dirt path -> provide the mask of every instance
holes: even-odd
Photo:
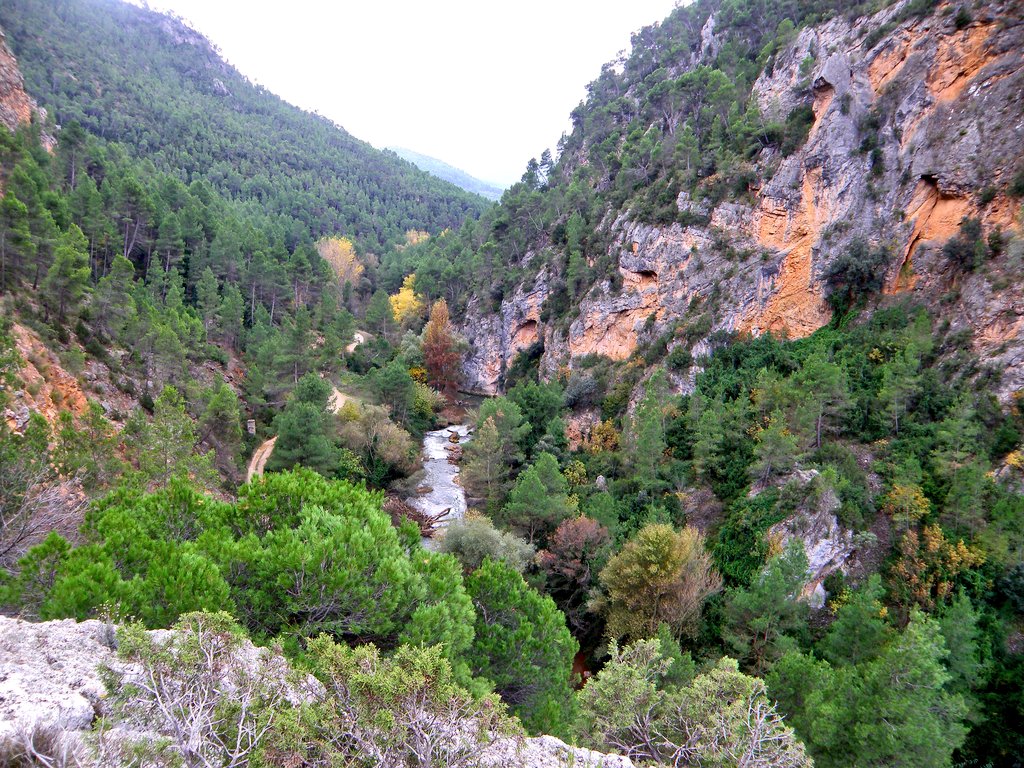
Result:
[[[274,446],[277,440],[277,435],[266,441],[257,448],[252,457],[247,471],[246,482],[251,481],[254,476],[262,476],[266,464],[273,451]]]
[[[333,387],[333,391],[328,403],[328,407],[331,412],[336,414],[339,413],[346,403],[359,401],[357,399],[340,391],[337,387]]]
[[[369,335],[362,331],[356,331],[353,337],[354,341],[346,347],[346,353],[352,353],[358,345],[365,343]]]
[[[274,436],[263,443],[256,449],[250,461],[246,476],[246,482],[250,482],[254,476],[262,476],[266,464],[272,453],[278,436]],[[332,413],[338,414],[347,402],[358,402],[358,400],[340,391],[337,387],[334,387],[327,406]],[[359,345],[366,342],[368,336],[365,332],[357,331],[354,335],[354,340],[345,350],[350,353]]]

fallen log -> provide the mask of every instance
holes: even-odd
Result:
[[[384,501],[383,508],[390,516],[393,524],[397,527],[404,520],[409,520],[419,527],[421,535],[428,538],[433,536],[440,522],[451,512],[451,507],[435,515],[429,514],[409,504],[396,495],[387,495]]]

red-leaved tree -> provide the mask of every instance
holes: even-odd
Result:
[[[460,370],[460,357],[450,322],[449,311],[445,300],[441,299],[434,303],[431,309],[430,318],[425,328],[423,339],[423,351],[429,384],[452,400],[458,387]]]

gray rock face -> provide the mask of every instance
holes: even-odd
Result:
[[[548,294],[548,275],[543,268],[531,285],[519,285],[512,296],[503,300],[498,314],[489,312],[480,298],[472,298],[465,321],[460,326],[460,332],[468,342],[470,352],[464,363],[465,385],[468,390],[490,395],[498,392],[503,375],[516,356],[543,339],[540,318],[542,305]]]
[[[517,740],[509,739],[496,740],[481,754],[481,764],[501,768],[508,766],[519,766],[526,768],[633,768],[633,763],[629,758],[616,755],[610,755],[580,748],[572,747],[551,735]]]
[[[803,505],[790,517],[769,529],[767,537],[776,539],[783,548],[792,540],[800,540],[808,559],[808,576],[802,595],[814,609],[823,607],[827,596],[822,583],[827,577],[838,570],[845,570],[846,564],[855,551],[853,532],[842,527],[835,514],[841,505],[836,493],[830,489],[813,499],[812,503]],[[796,472],[792,478],[806,487],[819,474],[815,469]]]
[[[87,730],[102,710],[105,688],[98,674],[99,665],[120,666],[112,646],[112,630],[100,621],[77,622],[68,620],[36,624],[0,617],[0,738],[14,735],[18,729],[36,722],[70,731]]]

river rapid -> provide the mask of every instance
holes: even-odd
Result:
[[[464,516],[467,508],[465,491],[458,482],[459,466],[448,461],[449,449],[456,444],[450,441],[451,433],[458,434],[458,444],[463,445],[469,441],[470,426],[458,425],[428,432],[424,435],[422,452],[424,476],[420,486],[430,489],[406,499],[407,503],[428,515],[433,516],[445,513],[438,525],[438,531],[443,530],[451,520],[460,519]],[[434,540],[425,538],[423,542],[427,549],[437,549]]]

